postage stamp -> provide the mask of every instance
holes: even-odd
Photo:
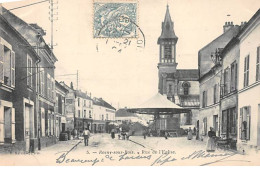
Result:
[[[138,34],[136,25],[138,17],[137,18],[138,5],[137,1],[94,1],[94,15],[93,30],[94,38],[136,38]]]

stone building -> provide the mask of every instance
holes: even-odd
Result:
[[[168,4],[167,7],[165,17],[162,23],[162,31],[157,43],[158,43],[160,52],[158,67],[158,71],[159,83],[158,87],[159,93],[166,96],[170,100],[176,104],[182,107],[187,108],[193,110],[188,114],[160,116],[160,120],[157,120],[159,128],[166,130],[172,130],[177,129],[181,127],[185,128],[185,126],[195,126],[197,120],[199,109],[199,94],[198,69],[177,69],[176,56],[176,46],[178,39],[174,31],[174,24],[171,18]],[[172,126],[171,124],[177,124]]]

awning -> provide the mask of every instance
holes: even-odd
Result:
[[[167,97],[162,95],[159,93],[157,93],[157,94],[139,106],[138,106],[135,108],[131,108],[127,109],[129,112],[143,114],[153,114],[158,113],[162,115],[165,114],[175,114],[188,113],[192,111],[189,109],[184,108],[177,105],[171,101],[167,99]]]

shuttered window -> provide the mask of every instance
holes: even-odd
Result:
[[[237,89],[236,87],[237,83],[237,64],[235,61],[233,64],[232,62],[231,69],[231,91],[233,91]]]
[[[15,85],[15,54],[12,50],[11,55],[11,86],[14,87]]]
[[[4,81],[4,47],[1,43],[0,45],[0,83],[3,83]]]
[[[44,89],[45,85],[44,87],[45,83],[45,80],[44,82],[45,78],[44,70],[45,69],[41,68],[40,75],[40,89],[41,87],[40,91],[42,92],[40,92],[43,96],[44,94],[45,89],[44,91]]]
[[[203,108],[207,106],[207,91],[203,91],[202,105]]]
[[[32,60],[30,56],[28,54],[27,57],[27,85],[30,87],[32,87]]]
[[[260,79],[260,46],[258,47],[257,48],[257,54],[256,67],[256,81],[259,81]]]
[[[245,56],[244,63],[244,87],[248,86],[249,82],[249,56],[250,58],[249,54],[246,58]]]

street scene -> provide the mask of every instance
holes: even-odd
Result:
[[[41,1],[31,0],[25,0],[17,2],[0,2],[0,152],[1,156],[0,165],[23,166],[165,166],[250,166],[259,165],[260,134],[260,3],[256,0],[246,2],[240,1],[233,6],[236,0],[205,2],[201,0],[195,2],[174,0],[162,2],[158,0],[148,3],[144,0],[113,1],[105,0],[83,1],[85,0],[67,1],[45,0]]]

